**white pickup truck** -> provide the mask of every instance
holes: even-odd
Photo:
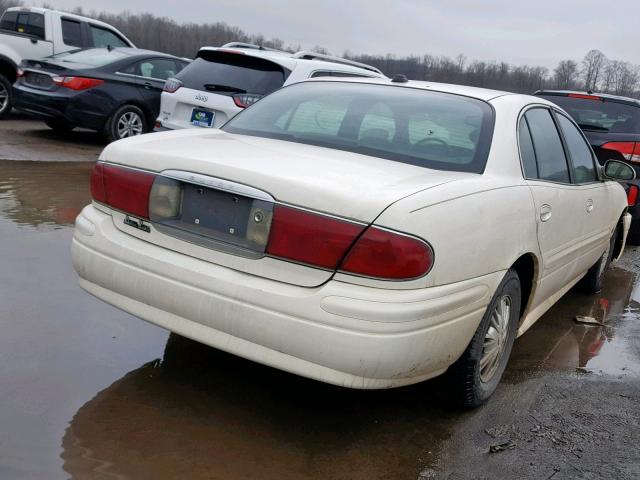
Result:
[[[103,22],[72,14],[41,8],[14,7],[6,10],[0,20],[0,119],[8,115],[12,107],[12,84],[16,81],[19,64],[24,59],[37,59],[75,49],[94,47],[134,47],[133,43],[115,28]]]

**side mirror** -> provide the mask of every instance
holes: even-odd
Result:
[[[607,178],[620,181],[630,181],[636,179],[636,174],[634,168],[624,162],[617,160],[609,160],[605,162],[604,169],[604,174]]]

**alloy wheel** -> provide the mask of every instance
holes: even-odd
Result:
[[[499,367],[507,344],[511,314],[511,297],[507,295],[503,295],[497,302],[491,315],[489,327],[484,338],[482,356],[480,362],[480,377],[483,382],[487,383],[493,378]]]
[[[6,88],[1,82],[0,84],[0,112],[2,112],[7,108],[9,101],[9,93]]]
[[[140,135],[143,133],[143,121],[141,117],[137,113],[129,111],[131,112],[125,112],[118,120],[117,126],[118,138],[122,139],[125,138]]]

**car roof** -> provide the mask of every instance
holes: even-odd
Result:
[[[640,106],[640,101],[637,99],[609,94],[590,91],[570,90],[559,90],[543,89],[535,92],[534,95],[555,95],[559,96],[580,95],[598,97],[616,102],[631,104],[638,106]]]
[[[395,82],[391,79],[370,77],[371,78],[357,77],[350,78],[334,77],[319,77],[306,80],[304,82],[332,81],[332,82],[355,83],[384,85],[394,87],[400,87],[421,89],[464,96],[479,99],[487,102],[498,97],[509,95],[520,95],[515,93],[469,86],[425,81],[409,80],[399,82]],[[540,103],[550,103],[543,99],[540,99]]]
[[[385,76],[380,70],[372,66],[342,58],[306,51],[302,51],[294,53],[285,51],[266,48],[255,45],[233,42],[219,47],[213,47],[209,46],[201,47],[199,51],[216,51],[241,54],[249,56],[268,59],[291,70],[293,70],[299,62],[304,62],[320,69],[327,69],[327,65],[334,65],[335,68],[339,67],[341,71],[350,72],[359,72],[366,71],[372,76]]]

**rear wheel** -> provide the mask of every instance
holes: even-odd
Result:
[[[464,353],[448,370],[443,378],[445,395],[453,401],[468,407],[478,406],[485,402],[494,392],[501,379],[509,359],[515,338],[520,315],[521,295],[521,282],[515,270],[511,269],[506,274],[493,297],[473,338]]]
[[[121,107],[110,117],[105,126],[105,131],[107,138],[110,142],[143,134],[149,131],[148,123],[144,113],[140,108],[134,105],[126,105]]]
[[[58,133],[67,133],[73,130],[75,126],[63,120],[53,119],[48,119],[44,121],[46,125],[53,130]]]
[[[601,291],[603,284],[605,274],[611,262],[614,249],[615,241],[619,233],[620,225],[618,225],[614,231],[605,251],[599,259],[589,270],[581,282],[581,286],[586,293],[597,293]]]
[[[4,76],[0,74],[0,119],[6,118],[10,112],[13,104],[12,99],[12,90],[11,84],[8,79]]]

